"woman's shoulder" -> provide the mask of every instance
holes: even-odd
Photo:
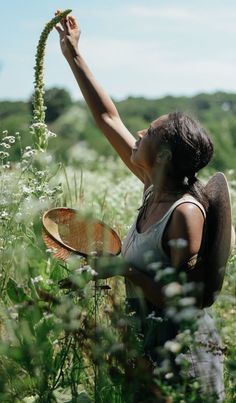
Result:
[[[187,193],[175,202],[174,211],[174,212],[178,212],[181,215],[188,216],[192,214],[194,215],[198,215],[202,217],[206,218],[206,212],[204,206],[193,196]]]
[[[177,225],[178,224],[182,224],[180,223],[187,225],[191,224],[191,226],[193,222],[199,221],[204,224],[205,215],[205,211],[203,207],[200,203],[195,203],[195,199],[194,201],[188,200],[186,200],[177,205],[174,210],[172,216],[172,220],[175,219]]]
[[[198,205],[192,202],[186,198],[188,201],[182,203],[177,205],[173,212],[168,228],[168,239],[176,239],[180,238],[185,239],[190,243],[194,240],[194,244],[198,239],[201,239],[204,225],[205,217],[202,210],[200,209]]]

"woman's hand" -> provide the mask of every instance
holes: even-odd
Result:
[[[55,27],[59,34],[60,38],[60,43],[63,55],[68,59],[69,58],[77,53],[78,53],[78,44],[81,32],[79,25],[75,17],[71,16],[67,16],[66,18],[61,21],[61,24],[57,24]],[[56,15],[61,12],[57,11]]]

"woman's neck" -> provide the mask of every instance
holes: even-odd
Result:
[[[168,175],[160,174],[150,175],[150,181],[153,186],[153,188],[159,195],[164,193],[169,194],[176,194],[180,193],[184,191],[183,181],[178,179],[175,177]]]

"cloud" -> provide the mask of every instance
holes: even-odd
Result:
[[[134,15],[135,16],[145,18],[156,19],[179,20],[190,20],[198,21],[198,17],[194,14],[193,10],[184,8],[185,9],[178,7],[153,7],[142,5],[137,5],[129,8],[129,13]]]
[[[188,4],[185,6],[167,6],[165,7],[156,5],[151,7],[143,4],[130,6],[128,9],[128,13],[133,16],[147,20],[153,20],[161,22],[170,22],[180,24],[180,23],[189,24],[199,24],[199,26],[213,26],[215,30],[226,31],[236,32],[236,26],[235,22],[236,16],[236,9],[235,5],[227,6],[227,4],[220,4],[214,3],[214,6],[203,2]]]

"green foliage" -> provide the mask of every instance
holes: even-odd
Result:
[[[236,94],[219,92],[214,94],[200,94],[193,97],[175,97],[169,96],[159,99],[130,98],[116,103],[121,116],[128,128],[134,135],[137,131],[149,126],[150,122],[161,115],[178,110],[185,111],[195,118],[199,120],[212,136],[215,147],[215,154],[210,166],[214,170],[236,169],[236,161],[234,155],[236,144],[236,126],[235,122],[236,108]],[[83,102],[71,102],[70,96],[67,91],[62,89],[53,88],[45,91],[46,104],[48,108],[48,122],[47,137],[56,132],[58,137],[49,147],[55,154],[55,158],[66,163],[70,163],[70,151],[78,142],[85,141],[90,148],[95,150],[99,155],[108,156],[116,156],[114,151],[95,124],[87,108]],[[30,120],[29,109],[26,102],[9,102],[5,101],[0,103],[1,116],[0,129],[8,129],[9,133],[13,134],[17,131],[21,131],[23,145],[27,145],[29,136],[27,130]],[[16,154],[19,158],[19,149]]]
[[[49,123],[55,120],[67,110],[72,103],[72,100],[70,95],[69,92],[62,88],[51,88],[47,90],[46,89],[44,99],[45,97],[46,113],[46,122]]]

